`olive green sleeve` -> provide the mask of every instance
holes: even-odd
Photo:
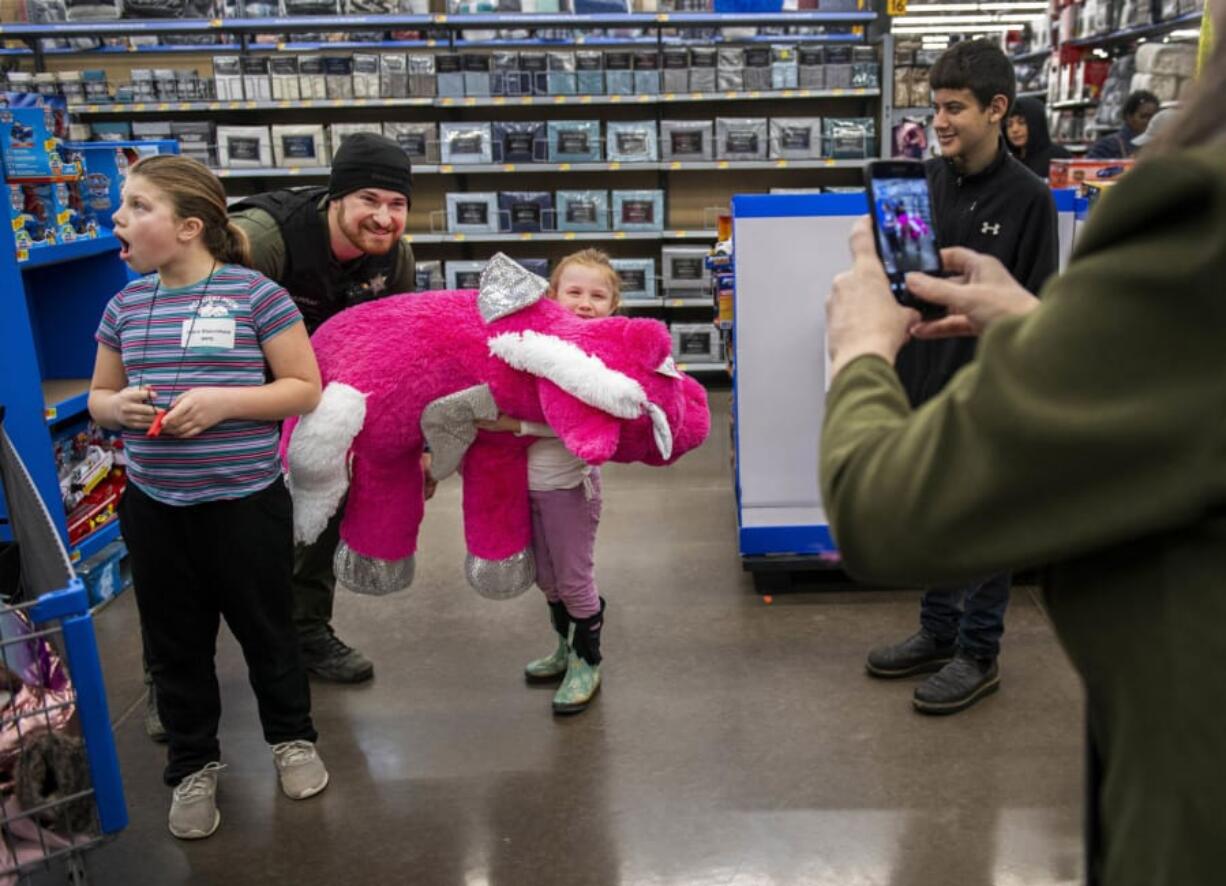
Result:
[[[401,239],[400,244],[400,258],[395,279],[390,282],[388,291],[393,294],[405,293],[416,290],[416,277],[415,258],[411,245],[407,240]]]
[[[864,578],[897,583],[940,583],[1068,559],[1188,524],[1206,508],[1226,500],[1226,378],[1222,370],[1226,301],[1221,295],[1226,259],[1226,162],[1209,167],[1186,154],[1140,165],[1097,208],[1069,271],[1046,287],[1042,306],[1027,317],[1001,321],[984,336],[976,361],[956,376],[941,394],[912,414],[891,365],[873,356],[853,361],[839,373],[828,394],[821,450],[822,493],[834,534],[850,572]]]
[[[286,266],[286,247],[279,227],[271,215],[262,209],[252,208],[232,214],[230,218],[246,233],[250,244],[252,259],[252,267],[274,281],[281,282]]]

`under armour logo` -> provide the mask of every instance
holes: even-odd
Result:
[[[992,223],[984,222],[981,229],[981,234],[990,234],[994,236],[999,236],[1001,225],[1000,223]]]

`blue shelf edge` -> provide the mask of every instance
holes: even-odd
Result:
[[[472,28],[515,29],[546,28],[555,29],[721,27],[742,25],[789,26],[815,26],[825,24],[864,24],[877,20],[877,13],[872,11],[825,12],[817,11],[790,11],[769,13],[619,13],[584,15],[564,14],[537,14],[300,16],[271,18],[122,20],[36,24],[23,23],[3,25],[0,32],[5,38],[25,39],[64,36],[84,36],[107,37],[168,33],[212,33],[297,32],[348,30],[415,30],[434,28],[453,31]]]
[[[104,254],[121,248],[118,240],[112,233],[101,234],[96,238],[31,249],[27,260],[17,263],[20,269],[40,268]]]
[[[120,537],[120,529],[118,515],[114,515],[111,520],[88,535],[70,549],[70,559],[74,565],[86,561],[109,544]]]
[[[56,403],[47,405],[48,415],[46,421],[48,426],[56,425],[81,415],[88,410],[89,390],[83,392]]]

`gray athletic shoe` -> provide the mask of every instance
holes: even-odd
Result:
[[[170,832],[177,838],[187,840],[207,838],[215,832],[220,822],[220,814],[216,806],[217,775],[226,765],[212,761],[200,770],[188,775],[174,788],[168,822]]]
[[[309,798],[323,791],[329,783],[329,775],[312,742],[301,740],[294,740],[273,745],[272,749],[282,791],[291,799],[300,800]]]

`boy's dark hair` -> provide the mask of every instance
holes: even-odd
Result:
[[[930,70],[929,81],[932,89],[966,89],[972,92],[982,107],[987,107],[996,95],[1005,95],[1009,106],[1013,105],[1016,92],[1016,80],[1012,63],[999,46],[986,40],[980,39],[956,43],[943,53]]]
[[[1129,95],[1124,104],[1122,112],[1124,116],[1130,116],[1136,113],[1144,104],[1152,104],[1160,107],[1161,102],[1155,94],[1147,90],[1137,90]]]

